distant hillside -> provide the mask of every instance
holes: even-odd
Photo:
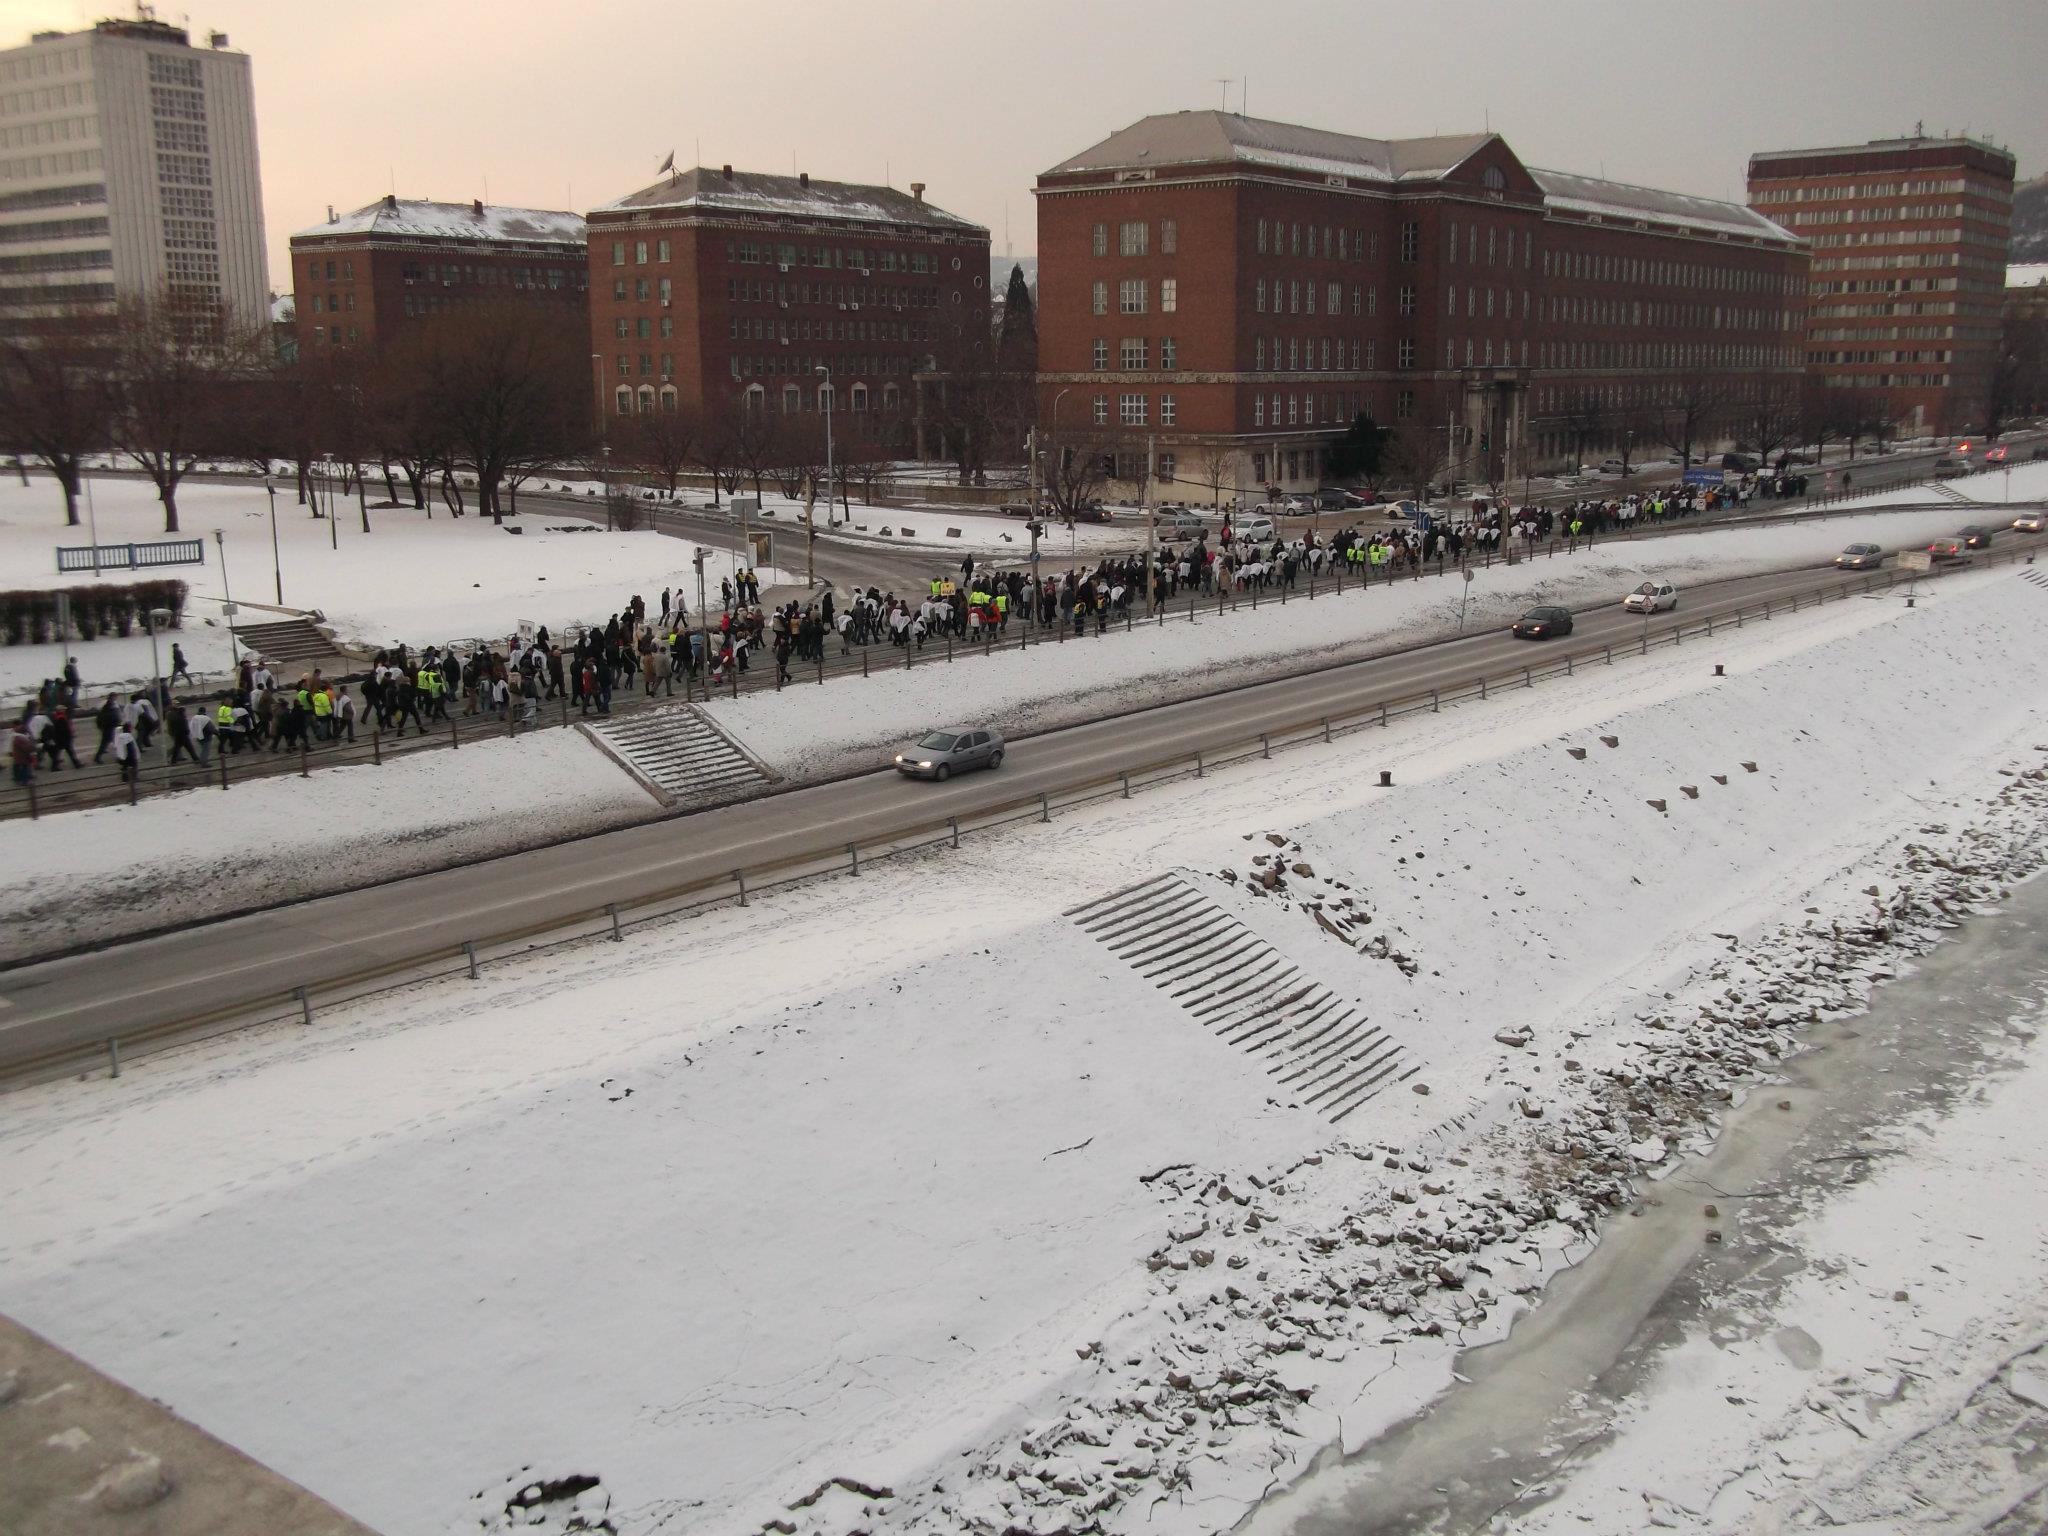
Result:
[[[2014,264],[2048,262],[2048,175],[2016,185],[2013,202],[2011,241],[2008,260]]]

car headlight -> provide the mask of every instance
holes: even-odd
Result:
[[[916,766],[923,769],[928,769],[934,766],[930,760],[919,760]]]

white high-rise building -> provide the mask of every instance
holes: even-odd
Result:
[[[37,34],[24,46],[0,52],[0,325],[40,305],[105,302],[172,289],[227,305],[244,324],[259,326],[268,319],[268,291],[250,60],[216,32],[207,47],[193,47],[187,30],[158,22],[144,5],[137,20],[103,20],[86,32]]]

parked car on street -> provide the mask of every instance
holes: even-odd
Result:
[[[894,766],[905,775],[943,782],[956,772],[978,767],[998,768],[1005,752],[1001,734],[987,728],[956,727],[930,731],[894,755]]]
[[[1676,608],[1677,596],[1675,589],[1669,582],[1660,580],[1648,580],[1625,596],[1623,603],[1625,609],[1632,612],[1650,613]]]
[[[1512,629],[1514,637],[1531,639],[1548,638],[1571,633],[1573,626],[1573,617],[1569,610],[1559,606],[1540,606],[1531,609],[1518,619]]]
[[[1851,570],[1874,569],[1881,565],[1884,557],[1881,546],[1871,543],[1852,543],[1833,559],[1833,563],[1838,569]]]
[[[2038,533],[2044,530],[2044,513],[2036,510],[2019,513],[2014,519],[2011,527],[2016,531]]]
[[[1157,512],[1154,521],[1156,532],[1163,537],[1193,537],[1201,535],[1205,530],[1203,519],[1187,510]]]
[[[1360,508],[1366,504],[1365,499],[1349,489],[1340,487],[1324,487],[1315,492],[1315,504],[1322,510],[1346,510]]]
[[[1956,537],[1961,539],[1967,548],[1972,550],[1989,548],[1992,542],[1995,530],[1989,526],[1979,525],[1972,525],[1959,530]]]
[[[1265,542],[1277,538],[1277,525],[1272,517],[1261,512],[1252,512],[1231,520],[1230,525],[1234,539]]]
[[[1599,473],[1616,475],[1628,473],[1634,466],[1626,464],[1619,458],[1608,458],[1602,460],[1598,468]]]

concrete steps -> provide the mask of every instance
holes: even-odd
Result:
[[[293,619],[235,626],[233,633],[245,649],[275,664],[291,664],[329,659],[340,655],[329,637],[308,620]]]
[[[1405,1065],[1402,1047],[1366,1018],[1361,1006],[1316,982],[1175,871],[1148,882],[1111,893],[1065,914],[1180,1005],[1190,1017],[1222,1039],[1259,1059],[1279,1089],[1336,1124],[1393,1084],[1414,1076],[1420,1067]]]
[[[770,775],[691,705],[657,708],[588,725],[589,733],[667,803],[740,793],[769,781]]]

